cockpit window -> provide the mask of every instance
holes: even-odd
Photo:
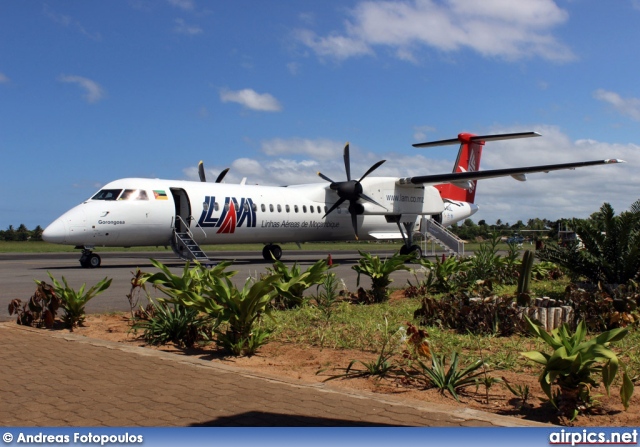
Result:
[[[119,198],[119,200],[148,200],[148,197],[146,191],[142,190],[134,189],[126,189]]]
[[[97,194],[92,197],[92,200],[116,200],[122,191],[121,189],[102,189],[104,190],[100,190]]]

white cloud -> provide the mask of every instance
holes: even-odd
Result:
[[[268,93],[260,94],[251,89],[246,89],[235,91],[224,89],[220,93],[220,98],[222,102],[234,102],[240,104],[249,109],[259,111],[277,112],[283,109],[277,99]]]
[[[479,182],[477,200],[481,208],[474,218],[487,220],[490,224],[497,219],[512,223],[534,217],[547,218],[554,220],[563,217],[587,217],[598,209],[605,202],[610,202],[619,213],[640,197],[640,178],[630,174],[640,167],[640,146],[633,144],[616,144],[584,139],[573,141],[555,126],[534,126],[533,129],[544,135],[539,138],[490,142],[484,148],[482,158],[482,169],[495,169],[520,166],[528,166],[616,158],[624,159],[629,163],[590,167],[528,175],[527,182],[519,182],[510,178],[492,179]],[[490,130],[496,133],[523,131],[523,128],[503,129]]]
[[[262,142],[261,147],[262,152],[269,156],[280,156],[289,154],[296,155],[307,155],[320,160],[333,159],[342,156],[342,152],[344,144],[332,140],[324,139],[314,140],[297,138],[287,139],[274,139]]]
[[[58,77],[58,81],[66,83],[71,83],[76,84],[84,90],[83,98],[90,103],[94,103],[99,101],[105,97],[106,93],[102,87],[96,82],[90,79],[84,77],[72,75],[62,75]]]
[[[5,84],[10,82],[10,78],[5,75],[4,73],[0,72],[0,84]]]
[[[570,49],[551,34],[551,29],[565,22],[568,18],[567,12],[558,7],[553,0],[533,0],[516,2],[509,0],[491,0],[480,2],[473,0],[448,0],[441,2],[433,0],[378,1],[362,1],[355,6],[342,32],[335,32],[323,37],[305,28],[295,31],[295,38],[322,57],[331,57],[341,60],[356,56],[373,55],[375,47],[390,48],[399,59],[414,61],[419,50],[426,46],[445,52],[451,52],[469,49],[487,57],[497,57],[510,60],[536,56],[553,61],[566,61],[575,58]]]
[[[195,3],[191,0],[167,0],[169,4],[170,4],[185,11],[193,11],[195,8]]]
[[[603,89],[599,89],[593,93],[594,98],[607,103],[611,105],[620,113],[631,118],[636,121],[640,121],[640,98],[623,98],[618,93],[607,91]]]
[[[179,18],[174,20],[175,25],[173,31],[179,34],[193,35],[197,35],[203,33],[202,28],[196,25],[190,25],[186,23],[183,19]]]
[[[74,19],[70,16],[59,13],[53,10],[47,5],[45,4],[43,8],[43,14],[47,17],[52,21],[62,26],[74,29],[84,35],[94,40],[98,41],[102,40],[101,34],[97,32],[91,32],[86,29],[80,22]]]

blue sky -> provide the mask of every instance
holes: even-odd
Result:
[[[204,159],[211,180],[225,167],[232,167],[226,181],[279,185],[318,182],[317,170],[337,180],[345,176],[341,153],[346,140],[352,144],[352,172],[357,176],[381,158],[388,160],[375,174],[395,176],[421,175],[451,171],[456,148],[415,149],[410,144],[429,140],[451,138],[464,131],[480,134],[536,130],[543,138],[486,144],[481,169],[611,158],[626,159],[627,164],[532,175],[523,184],[510,178],[481,181],[476,199],[481,209],[473,219],[510,222],[532,218],[585,217],[609,201],[619,213],[640,197],[640,139],[637,134],[640,121],[640,0],[527,0],[289,1],[130,0],[95,2],[79,1],[57,2],[0,2],[0,187],[0,227],[46,225],[113,179],[128,177],[197,179],[197,162]]]

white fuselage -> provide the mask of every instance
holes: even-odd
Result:
[[[43,237],[48,242],[86,247],[107,246],[125,247],[132,246],[169,246],[175,228],[181,231],[189,230],[199,244],[302,242],[315,241],[354,240],[354,234],[347,202],[323,218],[327,209],[338,200],[337,194],[322,183],[282,187],[134,178],[115,180],[106,185],[93,197],[65,213],[45,229]],[[477,206],[465,202],[443,201],[436,189],[430,186],[398,185],[395,178],[374,177],[362,180],[365,192],[382,206],[363,201],[364,213],[357,217],[359,239],[402,238],[397,224],[389,221],[386,216],[402,216],[403,220],[411,219],[415,222],[419,216],[437,216],[445,226],[465,219],[477,211]]]

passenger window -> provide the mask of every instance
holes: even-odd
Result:
[[[270,212],[274,212],[274,206],[271,204],[270,203],[269,208]]]
[[[315,207],[311,206],[308,208],[310,209],[310,213],[314,213],[314,208]]]
[[[225,210],[226,211],[228,212],[230,208],[230,204],[228,202],[224,204],[226,205],[224,206]]]
[[[298,205],[294,205],[294,212],[297,213],[299,212],[299,208]]]
[[[303,213],[307,213],[307,209],[306,205],[303,205]]]
[[[287,203],[287,205],[285,205],[285,211],[288,213],[290,213],[290,207]]]
[[[266,212],[266,208],[265,204],[261,204],[261,210],[262,212]]]
[[[254,203],[252,203],[251,206],[252,209],[255,213],[257,210],[257,205]]]
[[[281,205],[279,204],[278,203],[277,208],[278,213],[281,213],[282,211]]]
[[[322,213],[321,208],[320,206],[317,206],[317,211],[320,215]]]
[[[248,212],[249,210],[249,204],[246,202],[245,202],[243,207],[245,212]]]
[[[214,202],[214,209],[215,211],[219,211],[219,204],[218,202]]]
[[[105,190],[100,190],[97,194],[92,197],[92,200],[116,200],[122,191],[122,189],[103,189]]]

